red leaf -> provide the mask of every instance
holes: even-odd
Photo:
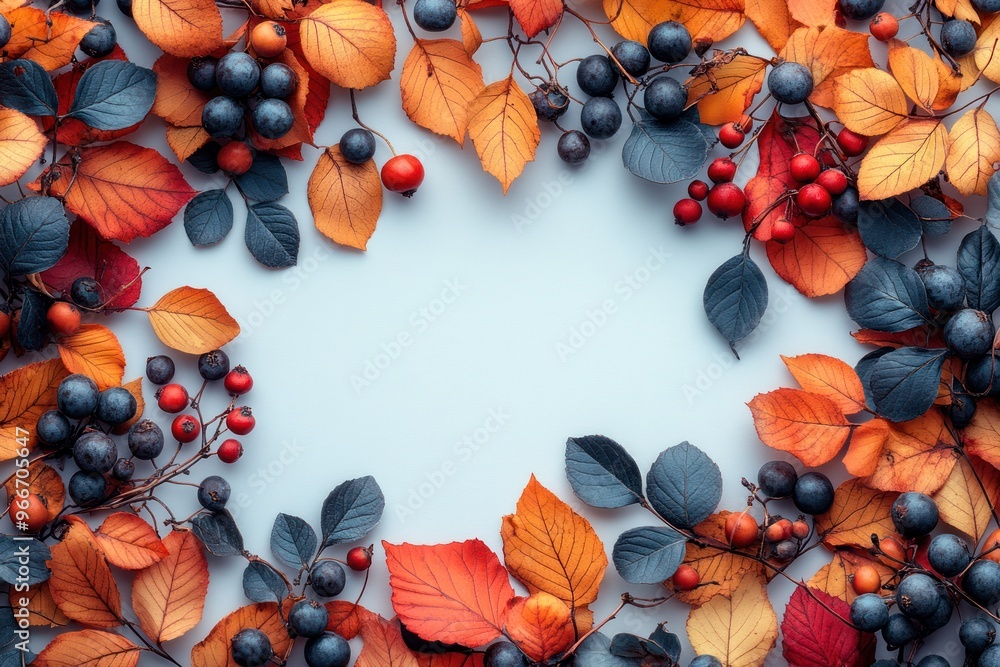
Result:
[[[871,642],[865,642],[862,633],[849,625],[850,607],[843,599],[833,597],[822,591],[799,586],[792,595],[787,606],[782,624],[782,654],[790,667],[860,667],[870,664],[865,646]]]
[[[47,285],[58,291],[67,291],[76,278],[84,276],[95,278],[100,285],[105,299],[111,299],[104,308],[123,309],[134,305],[140,296],[141,286],[140,267],[136,261],[114,243],[102,239],[93,228],[78,221],[72,226],[67,251],[55,266],[42,273],[42,278]]]
[[[56,76],[53,83],[58,95],[58,114],[63,115],[69,113],[79,81],[90,66],[98,62],[110,60],[127,61],[127,56],[117,44],[110,54],[101,58],[90,58],[74,65],[70,70]],[[59,143],[72,146],[78,146],[96,142],[111,141],[131,133],[138,129],[141,123],[120,130],[110,131],[97,130],[76,119],[68,118],[62,121],[59,127],[57,136]],[[42,123],[47,131],[51,128],[52,120],[46,117]]]
[[[549,28],[558,22],[563,12],[563,0],[509,0],[510,7],[515,17],[529,38],[534,37],[540,32]]]

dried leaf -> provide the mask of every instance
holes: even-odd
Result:
[[[843,460],[846,469],[853,475],[863,477],[873,474],[877,467],[889,433],[889,422],[881,418],[876,418],[854,427],[848,449]]]
[[[788,0],[788,7],[791,18],[808,27],[821,27],[829,24],[833,24],[835,11],[837,4],[837,0]]]
[[[839,359],[821,354],[804,354],[793,357],[782,356],[785,365],[802,388],[806,391],[829,398],[847,415],[865,410],[865,396],[861,381],[854,369]]]
[[[867,259],[867,252],[859,234],[856,229],[850,228],[832,216],[811,220],[800,226],[796,226],[793,238],[785,243],[769,240],[766,244],[768,259],[777,274],[792,285],[801,293],[810,298],[837,293],[860,271]]]
[[[899,40],[893,39],[889,46],[888,63],[893,76],[908,97],[926,110],[933,112],[938,95],[940,83],[940,71],[936,60],[923,51],[907,45]]]
[[[865,483],[874,488],[885,491],[915,491],[931,495],[944,485],[957,461],[956,444],[940,411],[932,410],[918,418],[907,422],[891,424],[882,455],[875,470]]]
[[[764,566],[755,560],[758,545],[752,545],[746,549],[727,551],[710,546],[700,546],[688,541],[684,563],[692,567],[699,575],[701,585],[690,591],[676,591],[675,595],[681,602],[699,607],[717,596],[731,596],[745,578],[764,579]],[[697,534],[723,543],[727,542],[725,531],[725,521],[732,512],[722,511],[696,526],[694,530]]]
[[[604,10],[616,32],[624,38],[640,42],[645,45],[650,31],[656,24],[672,19],[668,4],[662,0],[603,0]]]
[[[201,354],[221,347],[235,338],[240,332],[239,324],[232,318],[214,294],[208,290],[182,286],[168,293],[147,310],[154,332],[164,344],[176,350],[193,354]]]
[[[889,73],[873,68],[855,70],[839,78],[834,85],[834,109],[838,118],[850,130],[868,136],[880,135],[890,131],[907,118],[907,104],[903,90],[899,84]]]
[[[40,65],[48,71],[52,71],[68,65],[71,61],[82,38],[94,27],[94,23],[63,12],[44,12],[40,9],[32,7],[21,7],[10,12],[5,15],[12,28],[11,37],[4,49],[10,57],[19,57],[32,60]]]
[[[133,17],[137,25],[147,38],[168,54],[183,58],[209,54],[223,47],[223,21],[220,11],[213,0],[135,0],[133,6]]]
[[[838,78],[856,69],[874,67],[874,62],[871,57],[867,34],[843,29],[831,24],[821,29],[813,28],[802,28],[793,33],[780,55],[785,59],[803,64],[811,70],[814,80],[814,89],[809,98],[814,104],[829,108],[834,108],[834,90]]]
[[[0,108],[0,186],[9,185],[20,179],[42,154],[49,141],[40,131],[35,121],[21,112],[12,109]]]
[[[141,570],[161,561],[169,553],[151,525],[136,514],[128,512],[115,512],[107,517],[95,534],[97,542],[109,563],[125,570]]]
[[[208,589],[209,577],[208,565],[201,544],[191,531],[174,530],[161,542],[167,554],[154,565],[137,573],[132,589],[132,604],[143,630],[156,641],[166,641],[180,637],[196,626],[202,617]]]
[[[371,161],[362,165],[353,164],[344,159],[338,145],[327,149],[320,157],[308,183],[308,201],[318,230],[334,242],[363,250],[374,231],[382,208],[383,192],[378,170]]]
[[[991,114],[982,108],[975,108],[968,111],[955,123],[949,134],[950,144],[946,164],[948,179],[963,195],[986,195],[989,179],[996,172],[994,165],[1000,161],[1000,130]]]
[[[91,378],[101,390],[120,385],[124,375],[125,357],[120,344],[110,329],[98,324],[83,324],[73,336],[59,338],[57,347],[64,366],[69,372],[84,374]]]
[[[831,562],[821,568],[806,584],[810,588],[819,590],[850,603],[857,597],[857,593],[853,590],[852,579],[855,572],[862,566],[870,566],[876,569],[884,582],[888,582],[894,574],[893,570],[869,555],[866,551],[846,549],[839,549],[835,551]]]
[[[243,607],[221,619],[213,628],[205,639],[194,646],[191,655],[191,667],[238,667],[232,659],[230,649],[231,639],[236,633],[245,628],[256,628],[265,633],[270,639],[274,653],[283,656],[290,648],[293,641],[290,637],[275,603],[262,603]]]
[[[121,635],[95,630],[84,630],[58,635],[46,646],[31,664],[37,667],[134,667],[138,662],[143,649]]]
[[[575,641],[575,632],[570,608],[561,599],[544,592],[537,592],[526,598],[518,598],[510,606],[506,620],[506,629],[511,640],[534,662],[543,663],[566,650]]]
[[[768,653],[775,644],[778,634],[777,618],[768,599],[766,589],[758,577],[746,577],[730,598],[717,596],[700,607],[692,609],[687,622],[688,635],[695,653],[713,655],[729,667],[762,667]]]
[[[530,38],[558,23],[563,13],[563,0],[509,0],[509,5],[514,16],[526,34]]]
[[[857,183],[861,198],[868,200],[879,200],[897,196],[922,185],[938,174],[944,164],[948,149],[948,132],[941,120],[921,119],[907,119],[879,140],[868,152],[862,160]]]
[[[19,489],[27,488],[29,492],[38,495],[43,501],[48,511],[48,517],[50,521],[56,518],[63,508],[66,494],[65,483],[59,473],[52,467],[43,461],[35,459],[28,467],[28,473],[26,477],[13,477],[4,485],[7,492],[8,504],[16,495]]]
[[[783,388],[764,394],[759,394],[748,404],[752,413],[756,430],[761,440],[770,447],[793,454],[808,467],[815,467],[827,463],[837,455],[850,434],[851,426],[835,402],[827,397],[795,389]]]
[[[165,54],[156,60],[152,68],[157,76],[157,85],[156,94],[151,112],[171,124],[182,127],[201,126],[204,106],[213,96],[197,89],[190,82],[186,73],[191,58],[181,58]]]
[[[693,76],[688,82],[688,107],[697,102],[700,122],[710,125],[719,125],[729,122],[739,121],[753,102],[755,96],[762,88],[768,61],[754,56],[739,54],[727,54],[723,61],[710,66],[711,61],[704,66],[695,67]]]
[[[27,437],[29,446],[34,447],[34,437],[31,433],[34,429],[26,429],[24,425],[33,425],[44,412],[56,408],[56,392],[58,385],[68,374],[60,359],[53,359],[48,361],[32,363],[14,370],[0,377],[0,460],[9,460],[15,458],[23,445],[23,438]]]
[[[481,67],[472,60],[464,45],[451,39],[431,40],[417,39],[403,66],[400,82],[403,109],[411,120],[419,125],[439,134],[450,137],[462,145],[468,126],[468,109],[470,104],[484,88]]]
[[[301,21],[299,30],[302,48],[306,59],[313,68],[332,82],[342,87],[359,89],[374,85],[388,78],[394,66],[396,42],[391,23],[383,10],[361,0],[339,0],[328,4],[321,5]]]
[[[834,504],[828,512],[815,518],[815,529],[827,547],[832,548],[847,546],[866,548],[871,546],[871,534],[885,535],[891,533],[895,530],[890,514],[893,502],[898,497],[898,493],[877,491],[864,486],[859,479],[850,479],[839,486],[835,491]]]
[[[797,29],[798,24],[790,15],[788,4],[785,0],[745,0],[747,18],[751,21],[775,52],[780,52],[785,46],[790,36]]]
[[[68,516],[69,529],[62,541],[51,548],[52,559],[47,563],[53,574],[48,582],[52,598],[67,617],[87,627],[96,628],[111,628],[122,624],[121,596],[111,571],[91,531],[81,519],[75,516]]]
[[[505,79],[489,85],[469,104],[469,133],[484,168],[499,180],[505,194],[513,181],[523,170],[527,163],[533,161],[540,137],[537,115],[530,100],[517,84],[512,75]]]
[[[966,459],[961,457],[944,484],[933,496],[939,510],[941,520],[950,526],[971,536],[977,544],[988,531],[992,517],[991,507],[996,507],[1000,501],[1000,471],[977,458]]]

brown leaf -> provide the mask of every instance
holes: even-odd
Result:
[[[898,497],[898,493],[877,491],[864,486],[859,479],[850,479],[839,486],[835,491],[834,504],[828,512],[815,518],[815,528],[825,545],[830,548],[853,546],[864,548],[872,546],[870,537],[872,533],[883,535],[891,533],[895,530],[890,514],[893,502]]]
[[[697,103],[700,121],[710,125],[719,125],[729,122],[739,121],[753,102],[755,96],[762,88],[768,61],[760,58],[748,55],[727,53],[721,60],[714,60],[694,69],[692,78],[688,82],[688,106]]]
[[[317,229],[336,243],[364,250],[375,229],[382,207],[383,191],[377,167],[370,161],[362,165],[353,164],[344,159],[338,145],[327,149],[320,157],[308,183],[308,199]]]
[[[41,155],[49,140],[42,134],[34,120],[18,111],[0,107],[0,186],[9,185],[20,179]]]
[[[808,587],[817,589],[850,603],[857,597],[850,579],[861,566],[870,566],[876,569],[881,575],[883,582],[888,582],[894,574],[893,570],[869,555],[866,551],[850,549],[837,549],[831,562],[823,566],[807,583]]]
[[[141,570],[161,561],[168,553],[167,549],[149,524],[139,516],[130,512],[115,512],[106,518],[94,536],[109,563],[125,570]]]
[[[689,541],[686,546],[685,563],[697,571],[702,584],[690,591],[676,591],[675,596],[681,601],[689,605],[700,606],[717,596],[731,596],[745,578],[764,579],[764,566],[755,560],[758,544],[743,550],[725,551],[712,546],[698,546]],[[727,518],[733,512],[723,511],[711,516],[693,529],[697,534],[723,544],[727,543],[725,532],[725,523]]]
[[[945,483],[957,461],[956,443],[948,428],[940,411],[933,410],[914,420],[891,424],[883,452],[874,472],[866,481],[867,485],[883,491],[915,491],[932,495]]]
[[[783,49],[792,33],[800,26],[790,15],[788,4],[785,0],[746,0],[745,6],[747,18],[751,21],[775,52],[779,52]]]
[[[208,590],[209,576],[208,564],[200,542],[191,531],[184,530],[174,530],[161,542],[167,554],[154,565],[137,573],[132,589],[132,604],[144,632],[155,640],[161,642],[180,637],[196,626],[202,617]]]
[[[59,384],[68,374],[60,359],[53,359],[48,361],[32,363],[14,370],[0,377],[0,460],[9,460],[18,456],[26,437],[29,447],[33,447],[35,443],[34,429],[30,428],[44,412],[56,408],[56,391]]]
[[[138,662],[143,649],[121,635],[95,630],[84,630],[59,635],[48,644],[31,664],[37,667],[134,667]]]
[[[47,563],[53,574],[48,582],[53,599],[67,617],[87,627],[98,628],[111,628],[122,624],[121,596],[111,571],[92,533],[83,520],[75,516],[67,516],[70,528],[62,541],[51,548],[51,560]]]
[[[963,457],[958,461],[945,483],[933,496],[939,510],[941,520],[950,526],[971,536],[977,544],[988,531],[992,517],[991,507],[997,507],[1000,502],[1000,473],[993,467],[978,458],[967,459]]]

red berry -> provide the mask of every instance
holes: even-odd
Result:
[[[789,241],[794,237],[795,231],[794,225],[786,219],[782,218],[773,223],[771,229],[771,239],[780,243],[785,243]]]
[[[227,391],[234,395],[241,395],[250,391],[253,385],[253,379],[244,366],[238,365],[227,374],[224,379],[224,385]]]
[[[777,543],[789,539],[792,534],[792,521],[783,518],[777,520],[766,528],[764,535],[765,540],[771,543]]]
[[[752,129],[754,124],[754,120],[751,116],[747,114],[743,114],[738,124],[744,133],[749,133]]]
[[[819,162],[813,155],[804,152],[794,155],[791,159],[789,165],[790,174],[798,183],[811,183],[821,174],[821,166]]]
[[[402,154],[390,158],[383,166],[381,170],[381,179],[384,186],[390,191],[399,193],[410,198],[416,191],[424,179],[424,168],[419,159],[412,155]]]
[[[823,187],[833,196],[838,196],[846,191],[848,184],[847,176],[841,171],[833,169],[824,170],[816,179],[815,182]]]
[[[743,129],[735,123],[728,123],[721,128],[719,132],[719,139],[721,144],[727,148],[734,149],[741,145],[746,137]]]
[[[65,336],[71,336],[79,331],[81,324],[81,315],[76,306],[68,302],[61,301],[57,301],[50,306],[46,313],[46,318],[50,331],[56,335]]]
[[[708,209],[717,216],[723,219],[740,215],[744,210],[746,203],[746,198],[743,190],[733,183],[721,183],[712,188],[707,199]]]
[[[180,384],[172,383],[164,386],[157,390],[156,395],[159,408],[164,411],[170,413],[177,413],[183,410],[188,405],[189,397],[187,390]]]
[[[749,546],[754,543],[758,535],[758,526],[755,519],[749,514],[745,512],[739,512],[728,515],[725,524],[725,534],[727,539],[732,546],[738,548],[744,548]]]
[[[850,157],[855,157],[861,155],[867,149],[868,143],[867,138],[852,131],[845,128],[840,131],[837,137],[837,143],[844,155]]]
[[[797,539],[800,540],[806,539],[809,535],[810,531],[809,525],[803,520],[797,520],[792,523],[792,536]]]
[[[235,463],[243,454],[243,448],[240,442],[235,439],[227,439],[219,446],[218,453],[220,460],[226,463]]]
[[[737,169],[736,163],[731,159],[727,157],[717,158],[708,166],[707,173],[710,180],[715,184],[730,182],[734,179]]]
[[[354,547],[347,552],[346,559],[347,564],[353,571],[365,571],[372,565],[373,547]]]
[[[686,564],[682,564],[677,569],[671,579],[674,589],[678,591],[689,591],[697,587],[700,582],[700,575],[694,568]]]
[[[688,195],[697,201],[702,201],[707,197],[709,190],[708,184],[701,180],[695,180],[690,183],[688,187]]]
[[[184,414],[176,417],[173,421],[171,427],[171,433],[176,440],[181,443],[189,443],[195,440],[199,436],[201,429],[200,424],[194,416],[188,414]]]
[[[239,141],[234,141],[227,144],[220,149],[217,158],[217,163],[220,169],[232,176],[237,176],[245,174],[250,168],[253,161],[253,157],[250,149],[246,144]]]
[[[696,223],[701,217],[703,212],[701,204],[693,199],[686,198],[678,201],[673,208],[673,212],[675,224],[682,226]]]
[[[898,20],[891,14],[887,12],[880,12],[873,17],[869,26],[870,32],[878,41],[887,42],[897,35],[899,28]]]
[[[238,435],[245,435],[251,432],[255,425],[255,419],[249,406],[243,406],[234,409],[227,414],[226,421],[226,425],[229,430]]]
[[[832,199],[829,192],[822,186],[816,183],[812,183],[802,187],[797,193],[795,201],[800,210],[807,215],[814,217],[818,217],[828,213],[832,205]]]

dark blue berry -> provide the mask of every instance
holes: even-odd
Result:
[[[977,39],[975,28],[970,21],[957,19],[945,22],[940,31],[940,40],[944,50],[954,57],[960,57],[966,55],[974,50]]]
[[[317,637],[311,638],[305,643],[304,655],[307,667],[347,667],[350,661],[351,655],[350,645],[344,638],[334,632],[326,632]]]
[[[792,465],[784,461],[774,460],[765,463],[759,470],[757,478],[760,489],[768,496],[774,498],[784,498],[792,495],[798,478],[797,473]]]
[[[489,646],[486,651],[484,662],[485,667],[527,667],[529,663],[525,655],[513,643],[506,641],[501,641]]]
[[[580,88],[588,95],[597,97],[610,96],[613,92],[619,80],[619,75],[611,60],[606,55],[592,55],[585,58],[579,63],[576,73],[577,82]]]
[[[867,593],[859,596],[851,603],[850,612],[851,623],[865,632],[875,632],[883,628],[889,620],[888,608],[884,601],[877,594]]]
[[[962,579],[962,588],[972,600],[983,606],[990,607],[1000,601],[1000,564],[987,560],[977,560],[967,569]]]
[[[639,77],[644,75],[648,70],[651,59],[650,53],[647,48],[637,41],[631,40],[625,40],[616,44],[612,49],[612,53],[626,72],[634,77]]]
[[[84,276],[75,279],[70,288],[70,298],[76,305],[86,308],[96,308],[101,305],[102,301],[101,289],[100,284],[93,278]]]
[[[7,45],[12,35],[12,30],[9,22],[6,17],[0,16],[0,49]]]
[[[723,663],[717,658],[715,656],[702,654],[697,656],[689,663],[689,667],[723,667]]]
[[[375,153],[376,149],[376,142],[373,133],[366,129],[362,128],[352,128],[344,133],[339,144],[341,153],[345,160],[354,164],[363,164],[371,160]]]
[[[261,91],[265,98],[286,99],[294,93],[298,85],[298,79],[293,69],[284,63],[273,63],[266,66],[261,73],[260,85]]]
[[[67,445],[73,433],[73,429],[70,423],[62,413],[56,410],[48,410],[40,416],[36,424],[36,435],[44,448],[54,449]]]
[[[581,124],[584,132],[589,136],[596,139],[607,139],[613,136],[620,129],[622,122],[622,115],[620,107],[614,100],[604,97],[593,97],[586,102],[581,113]]]
[[[63,379],[57,390],[57,404],[60,412],[70,419],[82,419],[90,416],[96,410],[99,398],[99,392],[97,386],[91,378],[81,374],[73,374]]]
[[[954,610],[954,606],[946,594],[942,593],[939,597],[937,606],[934,612],[929,616],[921,620],[925,634],[930,634],[946,626],[950,621]]]
[[[135,470],[135,464],[129,459],[123,458],[119,458],[115,463],[111,471],[111,474],[113,478],[121,482],[126,482],[130,480],[134,474]]]
[[[840,0],[840,8],[845,17],[856,20],[868,20],[875,16],[883,7],[885,0]]]
[[[133,15],[133,0],[116,0],[116,3],[120,12],[126,16],[131,18]]]
[[[198,362],[198,369],[200,374],[205,380],[214,381],[222,379],[229,373],[230,367],[230,361],[228,356],[224,351],[216,349],[200,355]]]
[[[769,90],[774,98],[779,102],[787,104],[798,104],[804,102],[812,92],[814,85],[814,81],[811,71],[801,64],[789,61],[772,68],[767,80]]]
[[[845,192],[834,198],[831,212],[839,221],[847,223],[853,223],[857,222],[860,202],[858,190],[850,185]]]
[[[650,81],[644,92],[644,104],[646,111],[656,118],[662,121],[672,120],[680,116],[687,104],[687,93],[681,83],[675,79],[665,76],[659,76]]]
[[[960,641],[967,651],[974,653],[980,653],[993,644],[996,637],[996,627],[994,623],[984,618],[968,618],[964,620],[960,627],[959,634]]]
[[[164,444],[164,436],[162,431],[156,423],[148,419],[144,419],[137,422],[130,427],[128,435],[128,443],[129,449],[134,456],[141,460],[151,460],[158,456],[162,451]]]
[[[234,99],[227,96],[216,96],[205,105],[202,115],[202,126],[208,134],[214,138],[229,138],[238,132],[243,119],[244,108]]]
[[[205,478],[198,487],[197,497],[200,504],[206,509],[212,511],[219,511],[223,510],[231,495],[231,488],[229,483],[224,478],[214,475]]]
[[[97,504],[103,499],[107,491],[107,483],[103,475],[95,472],[78,471],[72,475],[68,484],[68,493],[75,504],[85,507]]]
[[[692,45],[691,34],[684,25],[675,21],[667,21],[654,26],[650,31],[647,42],[649,51],[652,57],[659,61],[672,64],[677,63],[685,59],[691,51]]]
[[[883,639],[891,650],[900,647],[913,641],[919,637],[921,633],[921,629],[918,622],[902,614],[894,614],[889,617],[888,621],[881,631]]]
[[[920,573],[915,573],[905,577],[898,585],[896,591],[896,602],[901,612],[912,618],[925,618],[931,615],[937,607],[941,591],[936,581],[928,575]]]
[[[562,116],[569,109],[569,100],[562,90],[548,84],[541,84],[529,95],[538,118],[552,122]]]
[[[310,572],[309,580],[312,590],[318,595],[324,597],[334,597],[343,592],[346,584],[346,574],[340,563],[330,560],[324,560],[316,564]]]
[[[290,629],[298,636],[313,638],[320,636],[325,632],[329,618],[328,612],[325,606],[314,600],[304,599],[295,603],[289,612],[288,621]]]
[[[948,661],[940,655],[933,654],[923,657],[916,665],[916,667],[951,667]]]
[[[245,628],[234,635],[231,641],[231,653],[233,661],[242,667],[262,667],[269,662],[274,653],[270,640],[266,634],[257,628]]]
[[[117,459],[117,449],[113,440],[101,431],[88,429],[75,442],[72,450],[74,460],[80,469],[86,472],[104,473],[110,471]]]
[[[199,90],[207,92],[216,89],[216,71],[218,60],[211,56],[193,58],[189,63],[186,70],[188,79],[192,86]]]
[[[828,511],[832,506],[834,499],[834,487],[826,475],[816,472],[808,472],[798,477],[795,483],[792,495],[794,505],[801,512],[812,515],[819,515]]]
[[[1000,358],[993,354],[987,354],[969,361],[966,366],[965,383],[969,390],[977,395],[986,394],[991,396],[1000,393]]]
[[[987,648],[981,653],[976,663],[977,667],[1000,667],[1000,645],[995,645]]]
[[[944,328],[944,340],[946,344],[954,353],[963,358],[968,359],[986,354],[992,349],[995,330],[991,317],[982,311],[966,308],[954,313],[949,319]]]
[[[961,308],[965,297],[965,290],[964,281],[961,275],[955,268],[943,265],[932,265],[918,269],[918,273],[924,285],[927,295],[928,303],[932,309],[949,312]]]
[[[995,13],[1000,12],[1000,0],[972,0],[972,4],[977,11],[988,13]]]
[[[100,394],[96,415],[102,421],[110,425],[117,425],[126,422],[135,416],[137,408],[136,398],[125,387],[111,387]]]
[[[159,355],[147,358],[145,371],[147,379],[154,384],[159,385],[168,384],[173,377],[175,372],[175,365],[172,359],[165,355]]]
[[[253,111],[252,115],[254,127],[259,134],[268,139],[279,139],[289,132],[294,123],[294,116],[290,107],[286,102],[276,99],[265,99],[260,102]]]
[[[975,397],[971,395],[957,378],[954,378],[952,384],[951,402],[949,406],[949,416],[953,425],[957,428],[964,428],[971,422],[976,413],[977,407],[977,403]]]
[[[962,572],[972,562],[968,544],[961,537],[951,534],[940,534],[933,538],[928,548],[927,557],[933,569],[943,576],[948,578],[956,576]]]
[[[432,32],[440,32],[449,29],[454,23],[457,17],[457,8],[454,0],[416,0],[413,9],[413,17],[418,26],[425,30]]]
[[[115,29],[109,20],[95,16],[91,20],[98,23],[86,33],[78,45],[82,51],[89,56],[96,58],[100,58],[109,55],[114,49],[117,43],[117,37]]]
[[[571,130],[562,134],[559,139],[557,145],[557,151],[560,158],[566,163],[572,165],[577,165],[583,162],[589,157],[591,150],[590,142],[586,135],[579,131],[575,130]]]
[[[65,0],[63,4],[63,8],[66,12],[79,15],[93,15],[97,5],[99,4],[100,0]]]
[[[260,67],[256,59],[245,52],[229,52],[217,62],[215,74],[217,86],[226,94],[233,97],[246,97],[257,88],[260,77]]]
[[[932,498],[926,494],[915,492],[907,492],[900,495],[893,504],[891,511],[891,517],[896,530],[903,536],[907,538],[916,538],[929,534],[937,525],[939,518],[939,512],[936,504]]]

